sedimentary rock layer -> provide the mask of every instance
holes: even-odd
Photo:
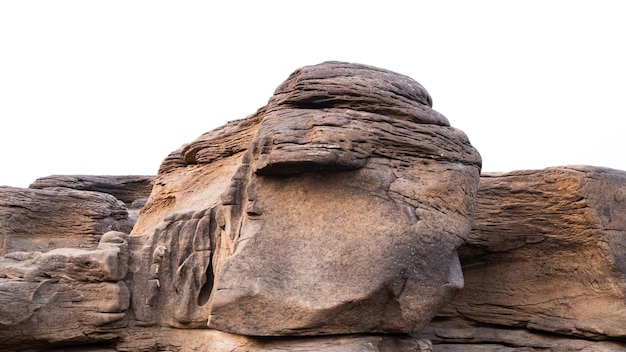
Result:
[[[134,222],[129,217],[127,208],[120,200],[109,194],[97,192],[75,190],[66,188],[31,189],[8,187],[0,187],[0,255],[16,251],[47,251],[57,248],[68,247],[92,249],[97,246],[100,236],[107,231],[114,230],[125,232],[130,232]]]
[[[445,341],[455,341],[454,334],[471,335],[473,340],[485,342],[475,328],[461,329],[453,323],[461,317],[472,323],[490,324],[492,332],[499,326],[507,328],[498,332],[505,344],[509,335],[516,336],[521,333],[510,328],[517,328],[585,339],[577,342],[583,346],[585,340],[624,339],[626,335],[626,212],[626,172],[604,168],[581,167],[557,167],[540,170],[483,175],[478,192],[476,220],[467,244],[461,248],[460,255],[465,277],[465,287],[433,325]]]

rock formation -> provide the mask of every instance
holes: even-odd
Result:
[[[43,177],[36,180],[28,187],[34,189],[44,189],[61,187],[79,190],[99,192],[109,194],[125,203],[128,207],[132,207],[134,203],[139,204],[143,204],[150,194],[153,186],[154,176],[102,176],[80,175],[52,175],[54,176]]]
[[[430,97],[418,83],[407,77],[368,66],[340,63],[328,63],[299,69],[280,85],[266,107],[246,119],[230,123],[173,152],[162,164],[153,192],[132,234],[136,237],[146,237],[144,247],[137,249],[131,263],[134,317],[140,325],[186,328],[209,328],[244,336],[270,336],[375,334],[406,334],[418,331],[454,296],[463,283],[456,251],[469,232],[481,159],[463,133],[449,126],[448,120],[430,108]]]
[[[128,234],[136,221],[128,213],[139,210],[130,205],[148,197],[152,189],[144,186],[151,184],[154,177],[142,176],[122,177],[114,176],[54,176],[37,180],[29,189],[0,187],[0,351],[14,351],[20,349],[45,349],[56,344],[88,343],[117,339],[116,329],[126,326],[124,319],[130,303],[130,293],[124,280],[128,271]],[[120,195],[131,209],[121,200],[115,197]]]
[[[626,171],[580,166],[482,175],[477,198],[476,220],[468,242],[459,250],[465,278],[465,287],[455,299],[426,330],[430,332],[428,336],[442,348],[446,344],[468,343],[473,344],[493,344],[541,349],[576,351],[626,351],[626,343],[617,342],[626,340]],[[503,350],[494,345],[487,351]]]
[[[464,134],[433,109],[428,92],[412,78],[368,65],[328,62],[298,69],[278,87],[266,106],[249,116],[208,132],[165,157],[157,176],[52,176],[36,180],[29,189],[0,188],[0,351],[388,351],[510,351],[626,351],[626,267],[624,263],[626,220],[626,172],[596,167],[564,167],[479,176],[481,159]]]
[[[385,351],[430,349],[430,343],[409,336],[419,331],[449,302],[464,284],[456,250],[470,232],[481,159],[462,132],[449,126],[447,119],[431,109],[431,98],[422,86],[407,76],[369,66],[334,62],[300,68],[279,86],[267,105],[246,119],[234,121],[173,152],[162,164],[151,194],[130,236],[117,232],[104,233],[97,247],[63,244],[67,248],[41,248],[40,252],[12,251],[4,256],[2,285],[13,300],[15,282],[29,282],[28,295],[19,309],[29,312],[20,319],[4,321],[8,347],[23,343],[104,343],[119,350],[151,350],[163,345],[173,349],[250,350],[330,350],[335,351],[368,350]],[[86,302],[94,285],[117,287],[100,302],[106,306],[83,310],[96,315],[74,323],[75,329],[59,340],[29,329],[47,321],[37,285],[48,282],[58,292],[73,290]],[[54,177],[36,181],[34,193],[69,184],[76,188],[111,191],[111,187],[101,187],[97,179]],[[66,302],[42,295],[45,302]],[[21,334],[7,332],[19,326]]]

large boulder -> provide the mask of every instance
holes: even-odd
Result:
[[[477,198],[476,222],[467,243],[459,250],[465,278],[465,288],[427,330],[438,336],[441,343],[462,341],[476,343],[494,342],[495,330],[503,344],[516,346],[563,348],[569,344],[583,347],[568,349],[576,352],[592,345],[590,340],[625,339],[626,330],[626,172],[604,168],[574,166],[482,175]],[[562,335],[557,342],[547,343],[545,338],[537,338],[543,333]],[[626,351],[626,345],[615,342],[621,349],[596,349],[600,351]],[[511,328],[524,329],[524,333]]]
[[[420,330],[462,288],[463,280],[456,251],[469,234],[481,162],[480,157],[462,132],[450,126],[447,119],[432,109],[430,97],[421,85],[406,76],[369,66],[335,62],[300,68],[278,87],[269,104],[244,120],[234,121],[173,152],[162,164],[152,193],[132,234],[147,239],[133,260],[133,310],[141,324],[199,328],[204,326],[240,335],[267,336],[372,333],[412,333]]]

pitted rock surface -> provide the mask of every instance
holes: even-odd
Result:
[[[446,118],[430,108],[432,100],[424,88],[409,77],[365,65],[331,62],[299,69],[279,86],[267,106],[245,119],[229,123],[172,153],[162,164],[153,193],[132,233],[149,237],[142,259],[148,257],[159,247],[167,248],[161,264],[172,268],[171,273],[161,273],[173,281],[179,270],[176,263],[199,263],[191,266],[203,271],[185,287],[195,293],[189,296],[195,306],[185,314],[145,315],[145,324],[169,324],[175,326],[207,326],[232,333],[255,336],[306,335],[363,333],[407,333],[418,331],[454,296],[463,283],[456,251],[469,233],[481,158],[462,132],[450,126]],[[169,256],[179,255],[181,242],[171,242],[180,236],[168,235],[174,228],[162,222],[174,214],[184,214],[203,213],[208,224],[202,232],[196,225],[179,225],[196,229],[194,233],[212,238],[210,250],[189,249],[179,260]],[[174,291],[168,284],[148,295],[158,307],[138,309],[147,312],[168,306]],[[142,290],[152,280],[144,266],[136,268],[136,299],[142,301]],[[183,312],[179,301],[176,310]]]
[[[90,350],[147,351],[162,350],[185,351],[432,351],[431,343],[409,335],[419,331],[463,288],[463,278],[457,252],[470,233],[482,159],[463,132],[451,127],[447,119],[432,109],[432,99],[421,85],[407,76],[371,66],[337,62],[328,62],[299,69],[279,86],[267,105],[245,119],[233,121],[204,135],[166,156],[153,183],[150,196],[129,236],[115,231],[97,235],[100,240],[82,248],[62,245],[8,251],[0,262],[0,298],[10,301],[20,295],[19,305],[3,307],[0,349],[76,346]],[[111,194],[102,193],[100,180],[81,176],[73,178],[53,177],[36,182],[30,192],[85,192],[126,207]],[[50,319],[58,309],[61,319],[52,323]],[[117,187],[107,184],[107,192],[117,192]]]
[[[551,348],[555,350],[588,351],[625,351],[626,347],[622,340],[626,337],[626,257],[626,172],[607,168],[584,166],[570,166],[482,175],[477,198],[476,221],[468,241],[459,251],[465,277],[465,288],[426,330],[442,338],[440,344],[457,343],[461,338],[470,345],[494,341],[496,335],[505,345],[523,347]],[[600,343],[595,341],[613,339],[613,342]]]

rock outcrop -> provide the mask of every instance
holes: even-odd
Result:
[[[480,168],[480,157],[462,132],[449,126],[448,120],[430,108],[430,98],[421,85],[406,76],[367,66],[333,62],[299,69],[280,85],[268,105],[244,120],[231,122],[172,153],[162,164],[153,191],[132,234],[146,237],[146,246],[137,250],[131,266],[134,316],[141,325],[197,328],[206,327],[243,336],[276,336],[374,334],[406,334],[419,331],[456,293],[463,283],[456,251],[470,231],[474,197]]]
[[[63,176],[51,176],[38,179],[28,189],[0,186],[0,255],[16,251],[38,251],[43,252],[62,247],[95,249],[99,242],[101,235],[111,230],[130,233],[139,215],[139,211],[150,194],[154,176],[84,176],[67,175]]]
[[[113,340],[117,338],[116,329],[125,326],[124,318],[130,302],[130,293],[124,280],[127,272],[128,254],[127,234],[111,231],[103,235],[96,249],[90,250],[71,248],[58,248],[45,253],[37,252],[12,252],[0,258],[0,342],[0,350],[15,350],[19,348],[34,348],[41,347],[42,343],[48,344],[89,343]]]
[[[430,351],[430,342],[409,335],[421,330],[456,294],[464,283],[456,250],[466,239],[470,232],[481,161],[480,156],[462,132],[450,126],[447,119],[431,108],[432,100],[424,88],[411,78],[393,72],[364,65],[330,62],[299,69],[280,85],[266,106],[247,118],[230,123],[173,152],[161,165],[151,195],[129,237],[115,231],[103,234],[98,247],[43,249],[39,252],[7,252],[1,266],[5,288],[16,282],[49,282],[57,287],[68,285],[88,301],[91,288],[77,283],[117,285],[104,307],[92,310],[103,315],[74,324],[83,335],[58,339],[32,331],[37,325],[46,332],[44,310],[35,286],[21,290],[30,294],[20,308],[30,314],[5,323],[6,331],[18,327],[25,332],[8,339],[9,348],[17,346],[29,335],[39,343],[97,343],[100,347],[137,351],[161,348],[180,350],[210,350]],[[92,177],[55,177],[35,181],[32,192],[52,192],[67,186],[92,191],[113,190]]]
[[[459,250],[465,278],[465,288],[429,327],[433,341],[444,344],[463,342],[473,344],[500,343],[504,345],[531,348],[576,351],[626,351],[626,331],[626,172],[615,169],[582,167],[556,167],[542,170],[483,175],[479,187],[475,225],[467,243]],[[616,340],[612,342],[596,342],[602,340]],[[442,345],[434,350],[444,350]]]
[[[0,350],[4,351],[48,349],[56,344],[89,344],[112,341],[118,338],[118,330],[128,325],[124,319],[130,304],[130,292],[125,281],[129,262],[128,237],[136,220],[132,213],[138,214],[137,200],[146,199],[151,191],[148,187],[154,178],[149,176],[53,176],[39,179],[28,189],[0,186]]]
[[[154,181],[154,176],[104,176],[82,175],[53,175],[46,177],[38,178],[28,187],[34,189],[47,189],[60,187],[78,190],[91,191],[109,194],[122,201],[129,207],[134,207],[133,203],[142,205],[151,193]]]
[[[0,187],[0,351],[247,351],[355,351],[516,352],[539,351],[626,351],[626,172],[599,167],[575,166],[483,175],[479,178],[481,159],[465,135],[432,108],[432,99],[421,85],[407,76],[365,65],[329,62],[298,69],[279,86],[267,105],[248,117],[208,132],[165,157],[157,176],[51,176],[37,180],[29,189]]]
[[[65,188],[43,189],[30,189],[7,187],[0,187],[0,255],[18,251],[37,251],[44,252],[58,248],[67,247],[93,249],[97,246],[101,235],[108,231],[113,230],[124,232],[130,232],[134,223],[129,217],[128,210],[124,204],[112,195],[98,192],[82,191]]]

